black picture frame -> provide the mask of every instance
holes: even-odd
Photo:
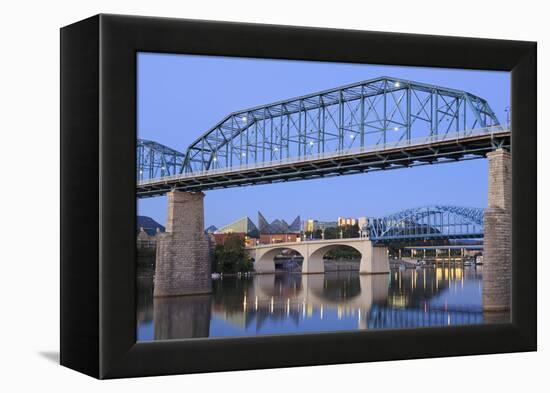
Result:
[[[311,28],[127,16],[102,14],[62,28],[61,33],[61,364],[97,378],[108,378],[329,364],[526,351],[536,351],[536,125],[536,43],[529,42]],[[511,71],[513,163],[513,274],[511,323],[454,327],[286,335],[257,337],[177,340],[136,343],[135,229],[136,225],[135,171],[136,153],[136,56],[137,51],[397,65],[499,70]]]

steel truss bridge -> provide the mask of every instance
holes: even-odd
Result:
[[[510,129],[501,125],[486,100],[468,92],[389,77],[381,77],[357,83],[235,112],[229,114],[191,144],[184,153],[152,141],[137,140],[137,195],[143,197],[161,195],[171,190],[196,191],[239,186],[325,177],[471,159],[484,157],[487,152],[510,144]]]
[[[367,235],[372,241],[383,242],[447,239],[482,238],[484,233],[484,228],[483,224],[484,212],[483,208],[469,208],[463,207],[434,205],[404,210],[381,218],[369,218],[366,228]]]

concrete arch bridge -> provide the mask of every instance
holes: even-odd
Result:
[[[275,272],[275,263],[274,258],[284,250],[289,249],[298,253],[303,257],[302,270],[302,274],[317,273],[324,273],[324,256],[330,251],[342,246],[348,246],[358,251],[361,255],[360,267],[359,272],[363,274],[386,273],[390,271],[389,267],[388,252],[387,248],[383,245],[376,245],[367,238],[363,237],[359,238],[318,240],[280,243],[253,246],[246,249],[248,255],[254,259],[254,268],[257,273],[271,273]]]

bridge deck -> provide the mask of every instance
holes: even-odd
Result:
[[[137,182],[137,196],[141,198],[161,195],[175,189],[186,191],[199,191],[240,186],[271,183],[361,173],[378,170],[385,170],[422,165],[457,161],[484,157],[486,153],[498,147],[510,147],[510,130],[499,129],[483,129],[443,135],[436,135],[424,138],[381,145],[370,146],[354,149],[285,159],[247,166],[243,166],[170,176]]]
[[[315,245],[319,244],[321,245],[339,243],[355,243],[364,241],[367,242],[371,240],[366,237],[357,237],[355,238],[347,238],[325,239],[321,239],[305,240],[293,242],[270,243],[268,244],[260,244],[245,248],[248,250],[262,249],[269,248],[282,248],[287,247],[305,245],[303,244]]]

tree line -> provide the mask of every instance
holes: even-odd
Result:
[[[211,259],[212,263],[212,272],[221,273],[231,273],[248,272],[253,270],[253,266],[252,259],[245,254],[245,244],[244,239],[235,234],[228,234],[223,245],[216,245],[213,250]]]
[[[336,227],[328,227],[323,230],[321,229],[317,229],[314,231],[306,231],[305,234],[307,238],[320,239],[324,238],[325,239],[353,238],[359,237],[360,233],[360,229],[358,223],[351,225],[344,225]],[[324,230],[324,236],[322,235]]]

